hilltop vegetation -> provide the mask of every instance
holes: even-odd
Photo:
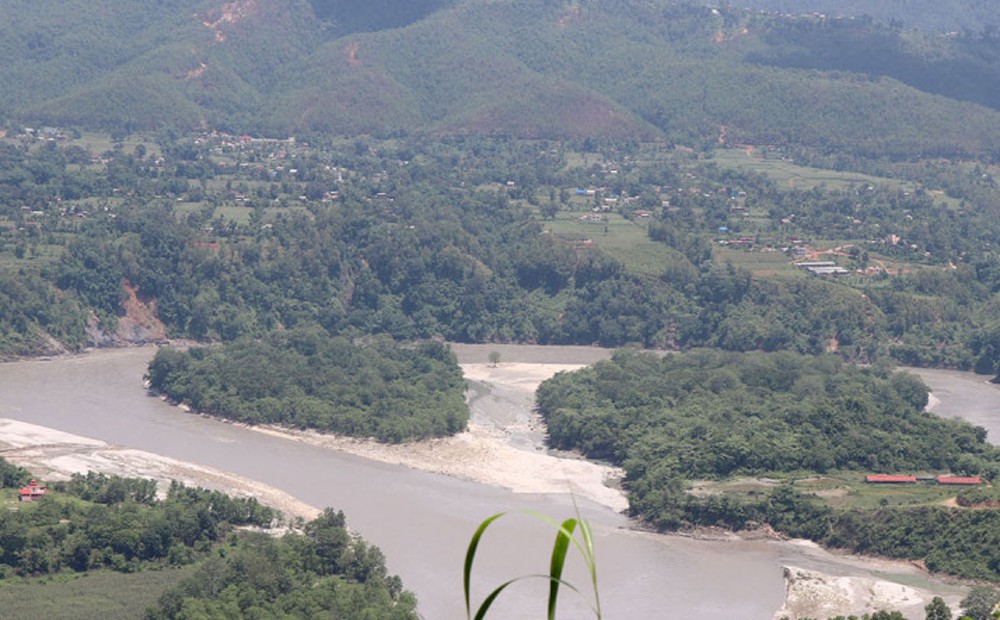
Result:
[[[847,72],[858,75],[889,77],[923,92],[941,95],[955,100],[971,102],[996,109],[1000,96],[1000,81],[994,68],[1000,63],[1000,37],[991,31],[976,37],[929,38],[922,34],[876,26],[867,18],[838,20],[818,19],[792,19],[776,22],[764,37],[768,44],[768,49],[748,54],[747,60],[777,67]]]
[[[403,27],[425,18],[434,12],[454,5],[456,0],[413,0],[403,3],[387,0],[310,0],[310,4],[317,18],[326,22],[323,27],[340,35],[358,32],[369,32]]]
[[[57,11],[47,2],[14,4],[2,31],[7,62],[0,72],[0,115],[30,122],[81,126],[126,132],[142,129],[211,127],[235,133],[284,136],[292,133],[493,134],[532,138],[602,137],[660,139],[692,146],[726,143],[795,145],[823,153],[845,148],[877,159],[989,154],[1000,144],[996,91],[997,57],[994,37],[976,32],[955,39],[908,31],[863,20],[792,19],[726,7],[720,10],[680,2],[641,0],[558,2],[423,1],[400,4],[291,0],[216,4],[202,0],[180,0],[143,10],[117,0],[106,0],[97,11],[93,3],[63,4]],[[831,57],[830,50],[853,50],[847,57]]]

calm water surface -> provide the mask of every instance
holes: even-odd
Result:
[[[385,552],[391,572],[400,574],[406,586],[418,594],[422,614],[429,620],[464,617],[460,569],[468,539],[483,518],[497,512],[531,508],[559,517],[572,516],[572,501],[565,495],[524,495],[470,482],[376,462],[267,435],[180,411],[147,394],[141,380],[153,349],[102,350],[83,356],[0,364],[0,415],[228,471],[283,489],[311,505],[345,510],[351,527]],[[607,619],[685,618],[770,619],[785,595],[781,565],[791,564],[835,574],[871,574],[866,568],[809,547],[789,543],[696,540],[634,532],[624,517],[585,501],[579,508],[595,527],[602,601]],[[521,573],[545,571],[551,533],[523,518],[513,517],[486,535],[480,553],[484,563],[475,576],[481,592]],[[956,410],[949,408],[953,396],[966,390],[967,375],[920,371],[921,376],[946,400],[936,409],[941,414],[975,416],[978,424],[991,423],[990,439],[996,442],[1000,431],[1000,389],[971,380],[982,392]],[[543,614],[544,583],[513,587],[503,594],[497,618],[537,618]],[[585,606],[580,602],[565,608],[564,618],[584,617]],[[579,570],[567,577],[582,586],[583,577]],[[482,355],[477,349],[465,355]]]
[[[990,377],[966,372],[910,368],[904,369],[920,376],[931,390],[937,402],[932,405],[931,411],[943,417],[958,417],[966,420],[987,430],[987,440],[994,445],[1000,445],[1000,386],[989,382]]]

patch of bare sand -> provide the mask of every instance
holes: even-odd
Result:
[[[815,617],[820,618],[853,614],[858,616],[882,610],[899,610],[908,618],[922,617],[923,608],[934,595],[922,589],[874,577],[850,576],[837,576],[787,565],[784,569],[786,585],[786,599],[784,605],[774,616],[775,620],[785,617]]]
[[[495,366],[487,364],[462,364],[466,380],[478,382],[497,392],[473,404],[473,408],[497,409],[501,414],[512,408],[518,409],[516,418],[501,427],[470,422],[468,430],[455,436],[396,445],[272,426],[253,428],[258,431],[293,439],[379,461],[452,476],[501,487],[522,493],[573,493],[620,512],[629,507],[623,491],[611,487],[624,475],[621,469],[576,458],[517,448],[509,444],[507,437],[512,431],[537,429],[542,423],[531,410],[534,393],[540,383],[559,372],[580,369],[580,364],[501,363]]]
[[[928,392],[928,402],[925,408],[928,411],[933,411],[936,406],[941,402],[939,398],[932,392]]]
[[[560,363],[517,363],[484,364],[470,363],[461,364],[464,375],[467,380],[477,381],[494,384],[502,384],[518,388],[528,393],[533,394],[541,383],[561,372],[571,372],[586,367],[582,364]]]
[[[627,509],[627,501],[621,491],[608,487],[606,482],[621,478],[618,469],[581,460],[528,452],[511,447],[501,439],[485,436],[474,424],[470,424],[469,430],[453,437],[423,441],[402,445],[389,445],[376,442],[277,427],[256,427],[258,431],[306,442],[313,445],[334,449],[365,458],[503,487],[519,493],[572,493],[619,511]]]
[[[74,435],[57,430],[13,420],[0,418],[0,456],[31,471],[34,475],[47,480],[68,480],[72,474],[93,471],[110,475],[156,479],[160,494],[164,494],[170,480],[177,480],[187,485],[222,491],[237,497],[253,497],[264,504],[279,510],[289,517],[315,518],[319,514],[319,510],[276,488],[230,473],[138,450],[112,446],[102,441]]]
[[[524,450],[510,445],[511,433],[543,435],[544,424],[532,410],[535,391],[540,383],[559,372],[580,369],[582,364],[506,363],[462,365],[466,378],[486,387],[490,394],[473,402],[474,415],[486,423],[471,422],[467,431],[452,437],[396,445],[272,426],[249,427],[256,431],[276,435],[382,462],[453,476],[526,493],[572,493],[620,512],[628,507],[624,492],[614,487],[623,474],[621,469],[574,457],[550,455],[537,446]],[[290,515],[312,518],[318,511],[279,490],[239,476],[145,452],[111,446],[103,442],[12,420],[0,420],[1,455],[47,478],[68,478],[72,473],[89,471],[162,480],[176,479],[188,484],[222,490],[238,496],[251,496]]]

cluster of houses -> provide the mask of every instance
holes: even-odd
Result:
[[[69,135],[67,131],[61,128],[46,126],[47,127],[37,128],[25,127],[19,136],[23,138],[53,142],[57,141],[64,142],[69,139]]]
[[[912,475],[900,475],[870,474],[865,476],[865,482],[872,484],[915,484],[919,482],[935,482],[942,485],[975,486],[983,484],[983,480],[977,476],[970,476],[966,477],[947,475],[941,475],[937,476],[929,475],[916,476]]]

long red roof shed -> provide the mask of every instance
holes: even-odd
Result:
[[[982,479],[976,476],[970,477],[944,476],[940,476],[935,479],[939,484],[954,485],[978,485],[982,484]]]
[[[865,483],[916,483],[917,481],[916,477],[911,475],[895,475],[873,474],[865,475]]]

